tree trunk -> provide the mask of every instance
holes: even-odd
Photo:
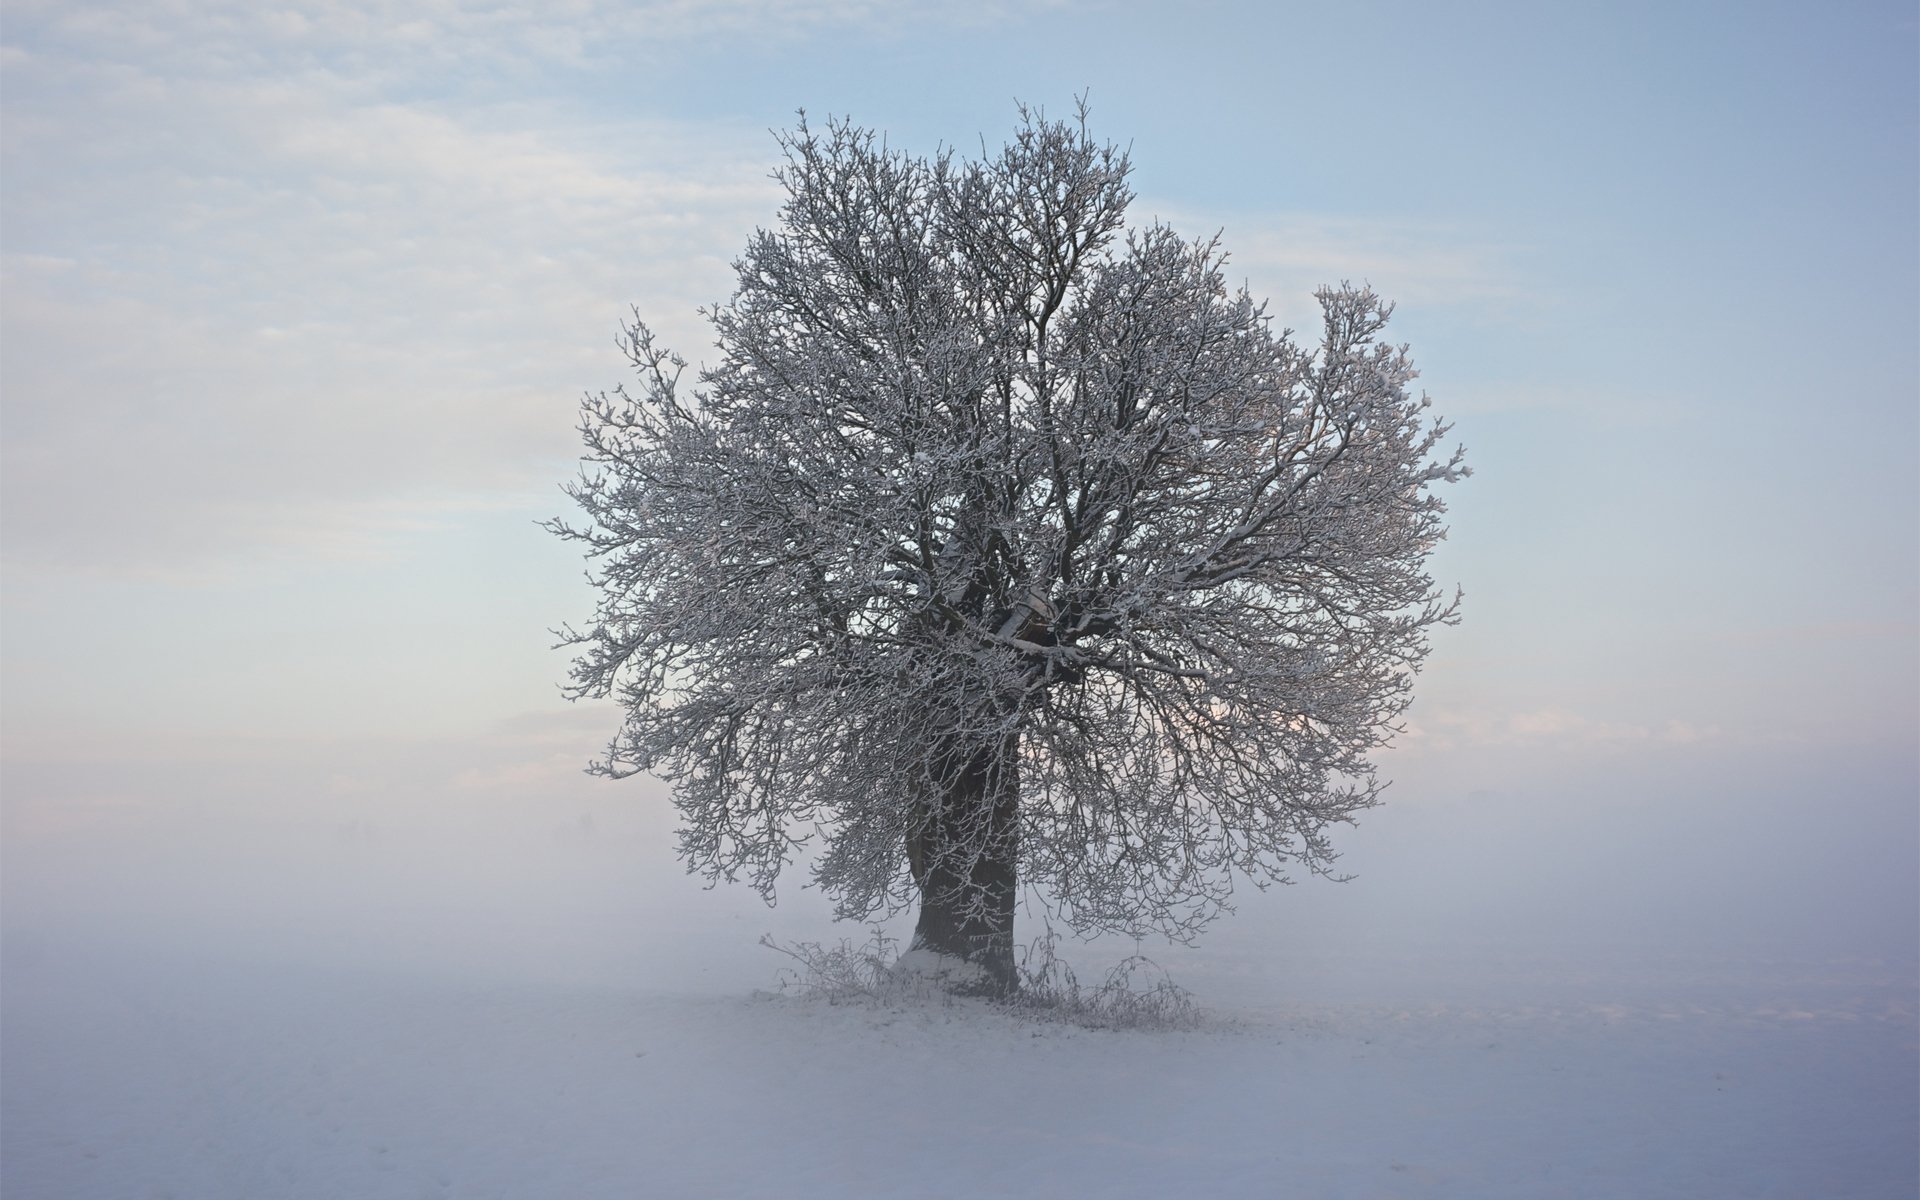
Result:
[[[947,976],[946,985],[959,992],[1003,996],[1018,991],[1013,945],[1018,829],[1017,739],[1011,736],[998,746],[959,748],[947,755],[917,826],[908,835],[906,852],[922,901],[910,950],[942,956],[930,969]]]

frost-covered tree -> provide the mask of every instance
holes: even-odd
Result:
[[[1260,883],[1330,866],[1329,829],[1377,802],[1371,755],[1395,730],[1434,626],[1454,621],[1458,599],[1437,591],[1423,564],[1445,530],[1435,485],[1467,473],[1417,396],[1407,350],[1379,340],[1391,308],[1365,288],[1322,289],[1319,345],[1302,348],[1247,293],[1226,288],[1218,240],[1187,241],[1162,225],[1128,228],[1128,159],[1085,129],[1025,111],[1017,136],[995,156],[914,158],[844,121],[783,135],[785,206],[742,254],[733,300],[709,311],[718,357],[688,388],[684,368],[636,319],[624,342],[641,384],[584,402],[585,471],[570,491],[589,519],[550,527],[585,546],[601,598],[594,622],[562,633],[578,650],[569,695],[618,698],[626,715],[597,772],[655,772],[674,783],[683,857],[711,879],[746,878],[770,899],[779,870],[815,838],[814,879],[850,918],[920,906],[913,949],[986,991],[1014,987],[1012,924],[1022,884],[1073,928],[1189,936],[1223,907],[1237,875]]]

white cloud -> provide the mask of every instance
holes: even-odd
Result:
[[[1411,752],[1498,748],[1578,752],[1664,745],[1683,746],[1721,740],[1721,729],[1675,718],[1626,721],[1597,717],[1560,706],[1502,712],[1460,708],[1442,708],[1422,713],[1416,720],[1410,720],[1399,744]]]
[[[1164,219],[1190,237],[1223,230],[1223,246],[1231,255],[1227,272],[1230,282],[1247,281],[1255,295],[1269,298],[1277,319],[1310,337],[1319,329],[1319,310],[1311,295],[1318,287],[1348,282],[1369,284],[1384,298],[1411,308],[1504,311],[1527,300],[1528,290],[1518,266],[1519,248],[1485,231],[1434,223],[1342,218],[1306,213],[1229,213],[1174,211]],[[1143,211],[1155,211],[1149,197],[1136,206]]]
[[[4,292],[7,546],[11,561],[152,573],[190,571],[225,556],[365,547],[465,496],[552,488],[573,449],[572,412],[580,391],[612,385],[624,375],[612,338],[628,303],[637,302],[694,358],[705,335],[692,310],[731,289],[727,259],[775,205],[765,133],[646,123],[583,130],[558,111],[506,105],[451,113],[387,103],[353,103],[326,88],[274,81],[180,82],[103,68],[79,76],[62,104],[40,103],[8,131],[9,219]],[[53,84],[35,73],[68,68],[39,62],[22,71],[28,94]]]
[[[753,39],[777,43],[836,28],[858,27],[864,31],[976,25],[1011,18],[1023,10],[1002,0],[963,4],[952,0],[543,0],[539,3],[492,0],[312,0],[269,6],[238,0],[149,0],[79,3],[62,0],[20,0],[9,5],[8,39],[67,49],[96,60],[135,62],[201,78],[258,76],[266,71],[334,71],[369,82],[442,66],[514,70],[575,67],[594,62],[642,62],[648,52],[696,41]]]

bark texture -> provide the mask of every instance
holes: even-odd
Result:
[[[907,856],[920,897],[920,911],[910,950],[933,952],[978,968],[980,974],[956,984],[956,990],[996,995],[1009,995],[1019,988],[1013,948],[1019,825],[1017,777],[1012,738],[1005,745],[953,751],[907,836]]]

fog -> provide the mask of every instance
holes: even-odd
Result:
[[[471,742],[177,747],[170,759],[9,762],[5,773],[4,946],[7,972],[28,971],[49,948],[87,946],[184,968],[208,958],[498,981],[594,981],[676,992],[740,992],[771,984],[782,961],[756,944],[762,932],[792,941],[866,937],[861,927],[839,924],[796,864],[771,909],[744,885],[709,887],[685,874],[673,853],[673,812],[660,782],[591,779],[578,771],[591,746],[589,714],[568,714]],[[1920,932],[1914,762],[1896,752],[1831,761],[1788,752],[1733,762],[1723,753],[1667,746],[1586,763],[1434,761],[1400,773],[1385,802],[1337,840],[1348,882],[1311,878],[1265,891],[1240,885],[1236,907],[1191,947],[1142,945],[1210,1004],[1227,1006],[1372,987],[1399,996],[1471,986],[1490,996],[1542,973],[1699,970],[1704,962],[1750,971],[1912,974]],[[1136,948],[1110,936],[1062,952],[1093,964]],[[1038,913],[1027,912],[1023,937],[1039,931]]]

